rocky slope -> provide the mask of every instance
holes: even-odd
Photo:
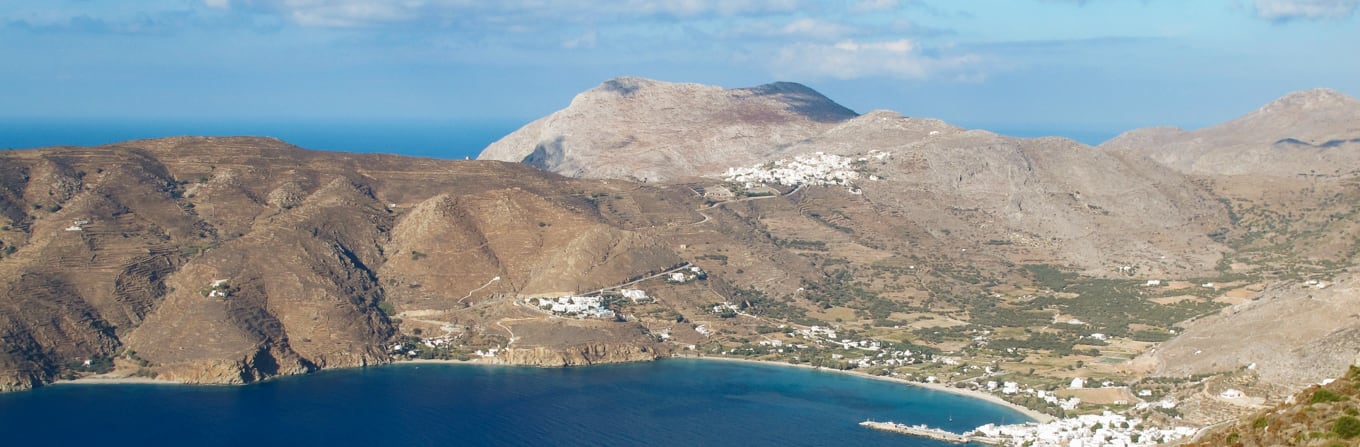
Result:
[[[1291,396],[1287,402],[1214,429],[1195,441],[1185,444],[1192,446],[1231,446],[1254,447],[1294,445],[1301,446],[1351,446],[1360,445],[1360,386],[1360,357],[1340,378],[1330,377],[1326,384],[1311,386]]]
[[[1360,300],[1355,276],[1348,274],[1333,281],[1323,282],[1324,288],[1307,284],[1279,285],[1262,293],[1254,300],[1231,306],[1216,314],[1203,317],[1188,327],[1182,335],[1164,344],[1156,354],[1163,363],[1158,375],[1175,377],[1214,372],[1228,372],[1249,368],[1264,382],[1274,387],[1267,390],[1286,395],[1292,391],[1334,376],[1351,363],[1360,347]]]
[[[1103,144],[1100,148],[1114,151],[1145,154],[1159,162],[1183,172],[1204,175],[1254,175],[1287,176],[1322,174],[1351,174],[1360,163],[1360,101],[1334,90],[1314,89],[1287,95],[1235,120],[1202,129],[1190,131],[1166,127],[1133,130]]]
[[[1033,258],[1055,260],[1098,274],[1133,268],[1146,275],[1200,271],[1217,260],[1225,248],[1205,236],[1228,218],[1209,190],[1140,156],[1109,153],[1063,138],[1022,139],[1003,136],[984,131],[961,129],[936,120],[908,118],[886,111],[874,111],[788,148],[787,154],[822,152],[858,158],[888,155],[885,162],[869,162],[866,172],[878,179],[856,181],[866,198],[884,211],[929,232],[957,240],[992,241],[993,251],[1018,250]]]
[[[571,177],[631,179],[653,181],[717,173],[728,167],[754,163],[786,146],[812,136],[857,115],[807,87],[792,83],[775,83],[751,88],[731,89],[693,84],[670,83],[638,78],[616,78],[576,96],[566,108],[534,122],[487,147],[477,159],[521,162]]]
[[[5,348],[0,354],[0,382],[4,389],[26,388],[112,360],[119,368],[174,381],[197,383],[241,383],[319,369],[389,362],[387,344],[396,334],[394,319],[399,311],[437,312],[477,305],[501,296],[583,290],[616,283],[682,262],[674,252],[625,222],[611,222],[588,202],[591,193],[632,198],[654,190],[618,191],[602,184],[573,182],[520,165],[491,162],[459,162],[314,152],[262,138],[169,138],[86,148],[60,148],[7,152],[0,161],[0,209],[4,209],[0,241],[0,328]],[[583,355],[587,361],[635,360],[646,355]],[[692,210],[680,206],[678,215],[688,217]],[[636,201],[666,200],[657,195]]]

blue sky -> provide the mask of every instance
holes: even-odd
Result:
[[[1148,125],[1205,126],[1238,116],[1290,91],[1327,86],[1358,97],[1360,87],[1360,0],[636,0],[594,1],[536,0],[0,0],[0,118],[101,118],[402,120],[533,119],[565,106],[575,94],[611,77],[627,75],[743,88],[779,80],[805,83],[854,110],[890,109],[912,116],[938,117],[967,127],[1115,132]]]

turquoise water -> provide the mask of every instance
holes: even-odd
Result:
[[[856,424],[866,418],[935,426],[961,432],[989,422],[1018,422],[1028,420],[1014,410],[952,394],[852,376],[787,367],[698,360],[670,359],[649,363],[557,369],[521,368],[447,364],[406,364],[373,368],[329,371],[246,386],[104,385],[65,385],[0,395],[0,437],[8,445],[127,445],[166,444],[205,445],[527,445],[657,446],[746,445],[943,446],[947,444],[866,429]]]

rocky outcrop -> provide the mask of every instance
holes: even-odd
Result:
[[[293,356],[284,356],[276,357],[277,353],[263,348],[251,355],[234,360],[226,359],[212,359],[173,365],[157,368],[157,379],[172,382],[190,384],[243,384],[256,382],[273,377],[303,374],[314,371],[316,367]]]
[[[583,366],[597,364],[620,363],[651,361],[667,355],[665,346],[656,344],[610,343],[592,343],[561,348],[551,347],[508,348],[495,360],[499,363],[526,366],[552,367]]]

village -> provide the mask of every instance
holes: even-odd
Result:
[[[773,184],[791,186],[823,186],[832,185],[849,187],[850,192],[858,194],[860,190],[854,183],[863,177],[873,182],[880,179],[875,175],[863,175],[867,170],[867,163],[872,160],[883,161],[891,158],[891,153],[871,150],[866,157],[851,158],[822,152],[797,156],[792,159],[783,159],[757,166],[729,168],[722,176],[725,181],[737,183],[748,190],[756,188],[759,184]]]
[[[1181,426],[1166,428],[1155,427],[1137,418],[1130,418],[1108,411],[1098,414],[1089,414],[1042,423],[1034,423],[1003,425],[989,424],[981,426],[966,434],[972,441],[996,445],[1027,445],[1035,447],[1091,446],[1129,447],[1158,445],[1193,436],[1197,431],[1193,428]]]
[[[889,422],[864,421],[860,425],[873,429],[955,443],[975,443],[1000,446],[1067,447],[1101,446],[1106,447],[1138,447],[1160,445],[1190,437],[1196,434],[1197,430],[1183,426],[1161,428],[1145,424],[1143,420],[1106,411],[1099,414],[1090,414],[1038,423],[1011,424],[1007,425],[987,424],[965,433],[960,434],[922,425],[908,425]]]

